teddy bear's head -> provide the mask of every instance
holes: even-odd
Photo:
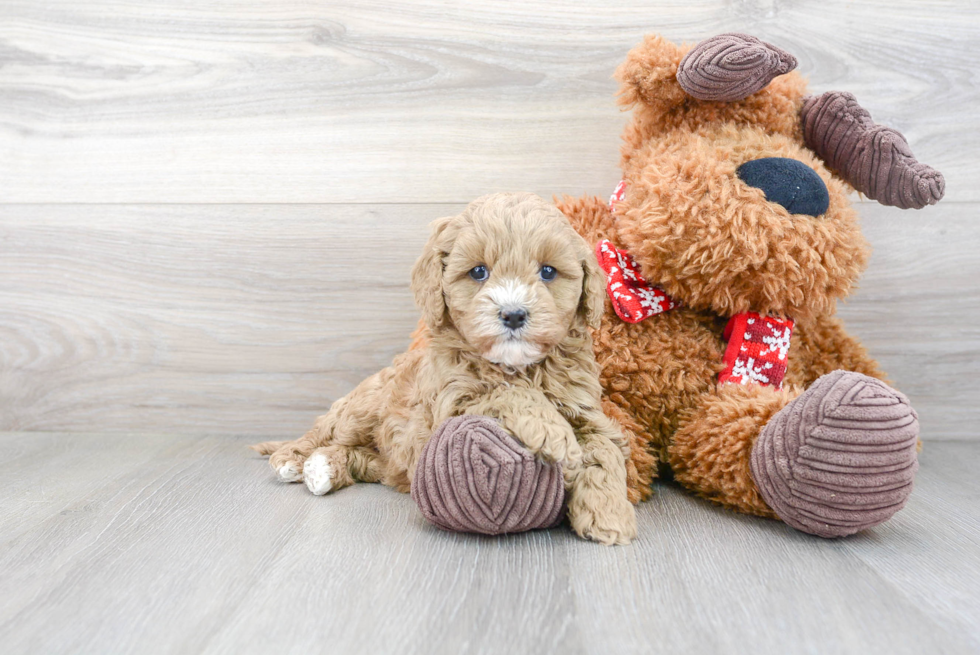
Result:
[[[804,79],[793,71],[795,59],[784,51],[746,35],[728,34],[706,40],[689,51],[654,35],[633,50],[616,74],[622,85],[620,101],[634,113],[624,135],[623,166],[626,196],[615,204],[619,237],[648,280],[691,307],[730,316],[747,310],[801,319],[832,310],[836,300],[847,295],[866,264],[869,252],[848,194],[854,189],[885,204],[916,208],[939,201],[945,188],[941,174],[915,160],[901,134],[874,123],[849,94],[832,93],[806,98]]]

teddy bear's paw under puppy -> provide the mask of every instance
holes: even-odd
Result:
[[[442,529],[486,534],[503,534],[556,526],[564,516],[564,497],[563,470],[560,464],[542,462],[512,436],[495,419],[477,415],[462,415],[443,422],[422,449],[411,486],[411,494],[425,518]]]
[[[334,472],[326,454],[317,452],[310,456],[306,461],[303,467],[303,478],[309,491],[315,495],[323,495],[333,490]]]
[[[796,529],[823,537],[845,536],[884,522],[904,506],[911,492],[917,464],[916,448],[919,431],[917,416],[906,397],[879,380],[855,372],[835,371],[820,378],[805,392],[777,413],[762,430],[751,452],[751,473],[763,498],[782,520]]]

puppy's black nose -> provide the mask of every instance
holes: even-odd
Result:
[[[825,184],[816,172],[798,160],[788,158],[770,157],[748,161],[737,168],[737,176],[747,184],[762,190],[768,201],[779,204],[792,214],[803,214],[816,217],[826,212],[829,205],[829,195]]]
[[[513,309],[511,310],[506,310],[501,312],[500,317],[503,323],[510,329],[519,329],[525,324],[527,317],[526,311],[522,309]]]

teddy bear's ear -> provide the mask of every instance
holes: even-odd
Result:
[[[584,274],[582,291],[579,304],[579,310],[584,316],[588,325],[593,328],[600,328],[601,319],[605,310],[605,300],[606,278],[597,261],[594,253],[590,250],[582,262]]]
[[[411,287],[416,303],[422,311],[422,319],[431,330],[442,326],[447,308],[443,291],[443,258],[449,251],[451,244],[446,242],[449,236],[447,229],[456,217],[444,217],[430,223],[430,235],[422,253],[413,266],[411,280]]]
[[[688,97],[703,101],[732,102],[741,100],[763,89],[776,77],[789,72],[796,67],[797,61],[791,54],[773,45],[747,34],[737,33],[725,33],[702,41],[685,53],[687,49],[676,45],[657,35],[647,36],[642,43],[631,51],[615,75],[622,85],[619,97],[620,104],[627,106],[642,102],[659,112],[665,112],[683,103]]]
[[[929,166],[916,160],[904,136],[895,130],[875,123],[868,112],[860,106],[852,94],[843,92],[828,92],[819,96],[806,98],[799,113],[805,144],[826,162],[829,168],[866,196],[885,205],[917,209],[937,202],[944,196],[945,184],[942,174]]]
[[[678,66],[684,54],[682,48],[658,35],[647,35],[641,44],[631,50],[624,61],[617,69],[614,76],[621,84],[618,100],[619,104],[629,107],[641,102],[661,111],[665,111],[684,102],[685,93],[678,83],[676,77]]]
[[[788,73],[797,67],[797,61],[794,56],[774,45],[747,34],[739,33],[725,33],[705,40],[697,44],[679,63],[676,76],[679,84],[691,97],[706,101],[733,102],[741,100],[763,89],[776,77]]]

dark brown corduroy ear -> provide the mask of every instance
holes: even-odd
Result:
[[[676,76],[678,83],[692,97],[706,101],[732,102],[741,100],[763,89],[776,77],[792,71],[797,66],[797,60],[790,53],[750,35],[739,33],[727,33],[712,37],[698,44],[680,62]]]
[[[942,173],[916,160],[905,138],[895,130],[875,123],[868,112],[860,106],[852,94],[844,92],[829,92],[821,95],[805,98],[801,111],[802,132],[806,145],[822,158],[831,169],[864,195],[885,205],[916,209],[938,202],[944,196],[945,182]]]

